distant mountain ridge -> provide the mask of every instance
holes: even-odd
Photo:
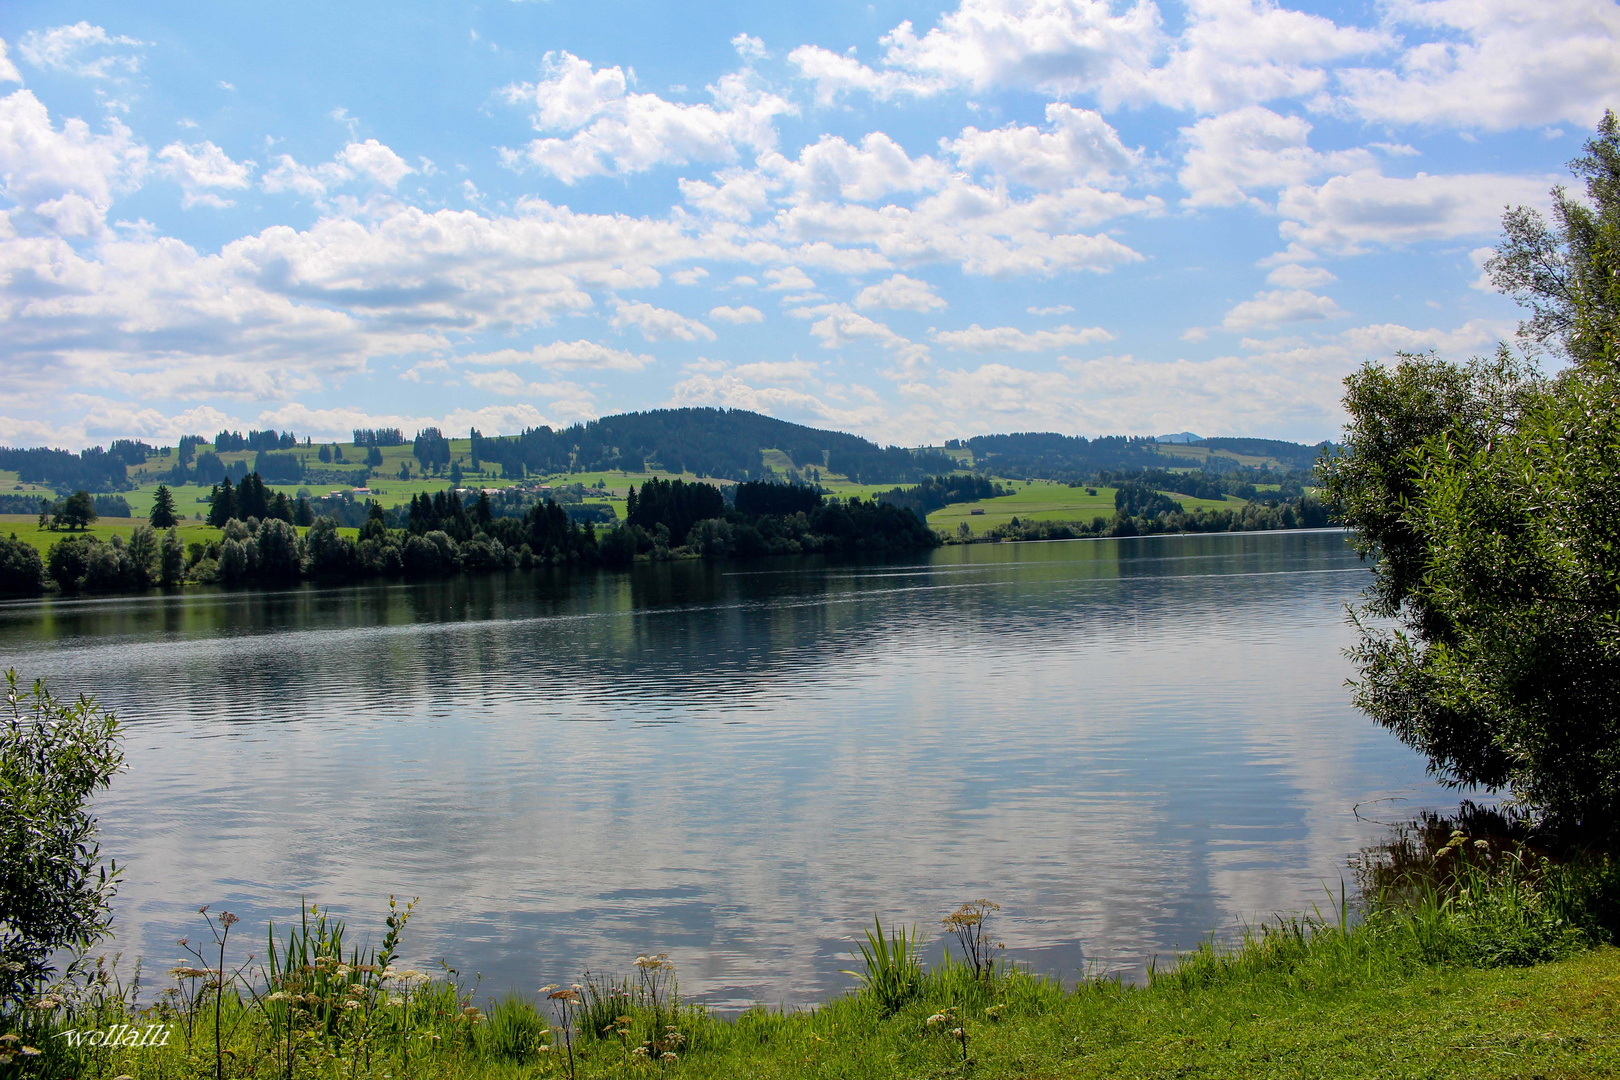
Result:
[[[621,469],[638,473],[651,466],[740,482],[776,476],[764,463],[764,450],[785,453],[803,479],[825,470],[865,484],[912,484],[965,467],[953,452],[967,450],[976,471],[1021,478],[1085,479],[1101,471],[1201,467],[1217,472],[1240,466],[1236,457],[1268,459],[1285,468],[1311,468],[1324,443],[1312,446],[1277,440],[1226,437],[1202,438],[1188,431],[1159,437],[1113,436],[1092,439],[1049,432],[1010,433],[949,440],[944,449],[884,446],[850,433],[814,428],[739,409],[682,408],[618,414],[562,428],[537,427],[513,436],[484,436],[474,428],[470,435],[472,460],[500,465],[507,476]],[[0,469],[15,471],[22,482],[50,485],[58,490],[121,491],[132,487],[127,467],[140,465],[160,448],[120,439],[108,451],[97,446],[81,453],[48,449],[0,449]],[[291,470],[303,448],[259,451],[254,464],[271,482],[296,483],[297,477],[280,478],[283,458]],[[193,439],[199,462],[211,453],[202,439]],[[446,438],[432,428],[418,437]]]

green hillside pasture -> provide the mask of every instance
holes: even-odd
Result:
[[[31,544],[44,556],[57,541],[72,535],[89,535],[105,542],[116,534],[126,540],[137,526],[150,523],[145,517],[123,518],[102,518],[87,529],[74,532],[38,528],[37,516],[17,515],[0,515],[0,535],[12,535]],[[221,530],[209,526],[204,522],[187,519],[178,525],[180,537],[185,543],[215,541],[221,538]],[[357,539],[359,529],[339,528],[339,533]],[[308,531],[300,528],[300,535]]]
[[[1008,523],[1015,516],[1022,520],[1088,522],[1099,516],[1110,518],[1115,514],[1115,489],[1111,487],[1094,488],[1096,495],[1087,495],[1087,488],[1040,481],[1029,482],[1017,481],[1015,494],[971,503],[953,504],[930,514],[927,523],[935,529],[954,533],[962,522],[967,522],[974,533],[979,534],[994,526]],[[1224,501],[1192,498],[1181,494],[1165,492],[1187,510],[1204,509],[1237,509],[1246,504],[1232,497]],[[973,515],[974,510],[983,510],[983,515]]]

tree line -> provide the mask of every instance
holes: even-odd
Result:
[[[34,547],[14,537],[0,540],[0,592],[35,595],[51,582],[64,592],[136,589],[187,582],[274,586],[305,580],[351,580],[370,577],[428,578],[505,569],[572,565],[623,568],[637,561],[695,557],[722,559],[813,552],[846,554],[913,551],[938,545],[938,537],[910,510],[870,501],[829,502],[812,489],[744,492],[744,503],[792,512],[745,512],[729,504],[714,485],[652,479],[636,489],[624,523],[599,535],[593,522],[578,522],[552,498],[533,505],[520,517],[496,515],[488,492],[463,498],[452,489],[417,496],[394,514],[371,502],[356,537],[345,536],[332,516],[316,516],[303,536],[294,523],[311,512],[307,502],[269,491],[256,473],[238,484],[223,481],[214,488],[209,521],[221,529],[219,538],[182,544],[177,530],[140,525],[128,541],[76,534],[57,542],[43,561]],[[172,494],[162,487],[156,504],[172,513]]]
[[[1113,517],[1097,516],[1091,522],[1024,521],[1014,517],[1011,522],[990,528],[984,535],[989,540],[1057,540],[1190,533],[1245,532],[1325,527],[1333,523],[1329,509],[1321,500],[1309,496],[1274,502],[1254,502],[1228,509],[1184,511],[1180,504],[1150,488],[1140,488],[1121,502],[1116,494],[1117,509]]]

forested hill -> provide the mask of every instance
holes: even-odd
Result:
[[[947,447],[970,449],[976,468],[999,476],[1064,480],[1085,480],[1101,472],[1128,472],[1133,470],[1196,467],[1221,472],[1264,462],[1290,469],[1311,469],[1326,443],[1311,446],[1276,440],[1252,438],[1212,438],[1162,443],[1150,437],[1102,437],[1096,439],[1034,432],[976,437],[947,443]]]
[[[866,485],[908,485],[970,467],[985,475],[1077,481],[1105,472],[1199,468],[1217,472],[1248,466],[1312,467],[1320,448],[1266,439],[1216,438],[1162,443],[1146,437],[1083,438],[1051,433],[989,435],[947,442],[945,450],[885,447],[857,435],[808,427],[743,410],[684,408],[620,414],[563,428],[538,427],[514,436],[486,437],[474,429],[468,443],[431,427],[416,433],[412,451],[423,467],[446,467],[469,450],[472,467],[497,466],[506,478],[584,471],[624,470],[636,474],[653,468],[739,482],[772,477],[762,452],[785,453],[803,479],[813,483],[826,472]],[[10,472],[23,484],[47,485],[64,494],[77,490],[114,492],[132,489],[131,470],[144,468],[145,482],[153,482],[149,457],[162,458],[158,479],[171,484],[215,484],[229,474],[239,479],[252,469],[270,483],[365,483],[369,468],[381,462],[378,448],[413,443],[404,431],[355,431],[354,447],[367,449],[347,460],[337,447],[314,463],[315,446],[289,432],[221,432],[212,439],[186,435],[175,449],[125,439],[78,453],[62,450],[0,448],[0,473]]]
[[[936,451],[885,448],[856,435],[810,428],[742,410],[684,408],[615,415],[561,429],[535,428],[513,437],[486,438],[474,431],[471,449],[475,460],[500,463],[508,471],[520,465],[529,472],[553,473],[575,468],[587,470],[618,469],[639,472],[652,463],[669,472],[686,472],[738,481],[760,478],[765,471],[761,450],[775,449],[787,454],[798,468],[826,469],[866,484],[917,482],[927,475],[953,471],[957,461]]]

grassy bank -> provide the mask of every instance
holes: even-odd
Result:
[[[1367,871],[1368,902],[1261,925],[1231,944],[1209,944],[1153,968],[1146,986],[1089,978],[1069,986],[999,963],[987,929],[993,905],[967,905],[944,921],[957,958],[927,970],[917,961],[916,938],[899,929],[872,932],[853,962],[859,987],[812,1010],[759,1009],[724,1018],[680,997],[673,964],[660,955],[639,957],[619,974],[582,976],[579,984],[488,1001],[447,971],[437,977],[399,968],[409,911],[392,904],[380,946],[360,951],[343,925],[312,909],[293,926],[253,940],[227,934],[230,916],[203,914],[192,966],[172,968],[155,1006],[107,971],[30,1009],[2,1067],[36,1076],[129,1078],[280,1077],[787,1077],[1280,1076],[1478,1077],[1620,1075],[1620,952],[1611,946],[1619,874],[1608,860],[1555,867],[1516,848],[1456,833],[1425,850],[1410,845]],[[70,1047],[64,1031],[117,1030],[168,1032],[163,1046]]]

